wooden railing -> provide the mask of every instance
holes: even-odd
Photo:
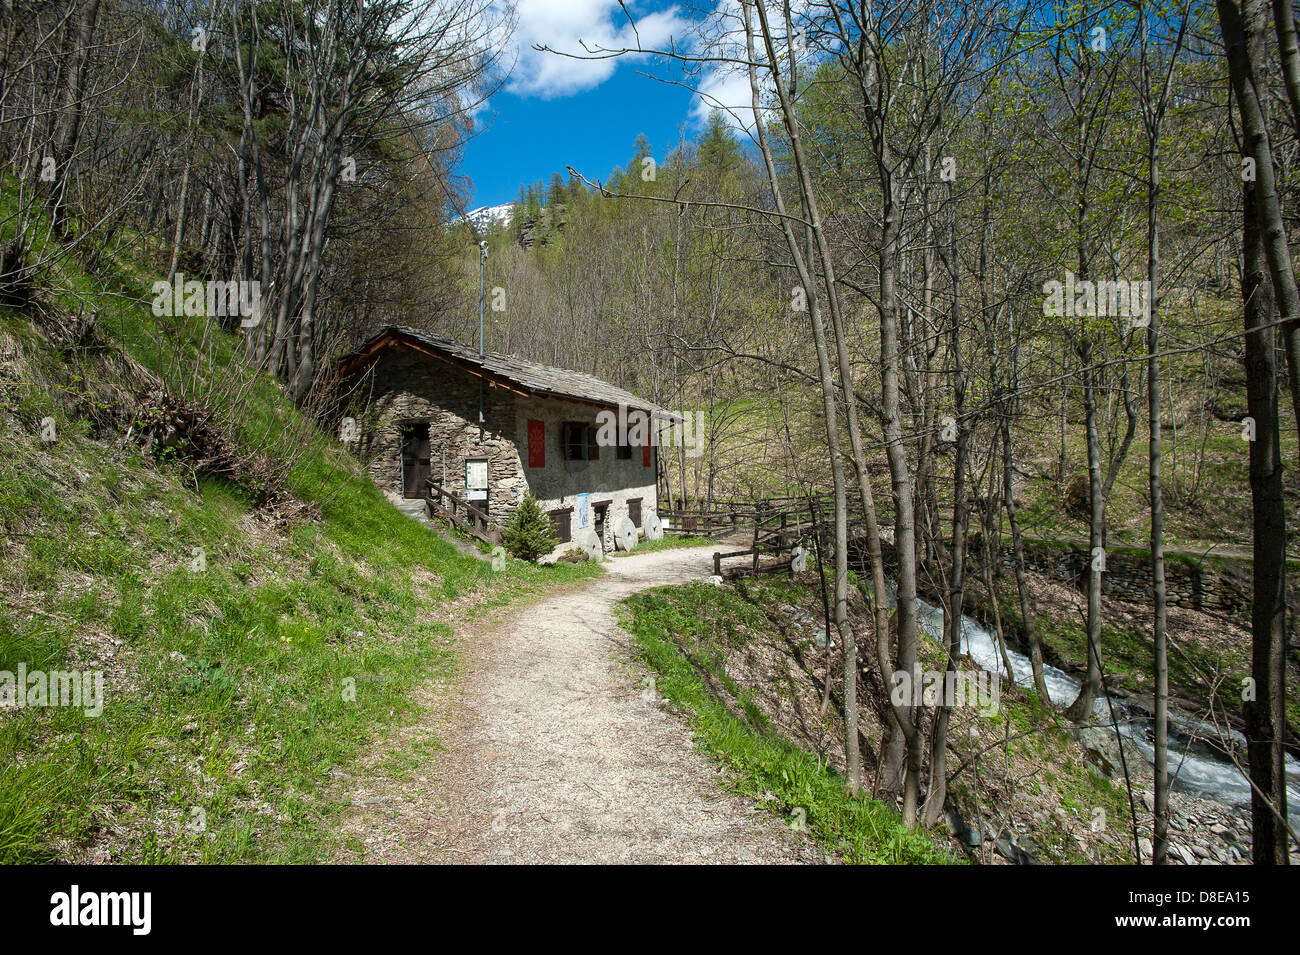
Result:
[[[449,491],[430,478],[426,483],[426,500],[432,513],[446,519],[472,536],[489,544],[496,544],[500,542],[500,533],[491,527],[487,514],[454,493]]]
[[[726,500],[711,500],[690,506],[659,510],[660,516],[669,522],[668,533],[716,536],[750,528],[757,522],[770,520],[773,515],[802,513],[807,517],[809,502],[807,497],[770,497],[746,501]],[[815,504],[824,498],[829,506],[830,495],[818,494],[812,499]]]
[[[666,522],[665,533],[702,536],[711,537],[730,533],[739,529],[752,519],[752,513],[740,510],[703,512],[694,510],[677,510],[660,510],[660,517]]]
[[[747,556],[753,558],[747,571],[732,570],[732,574],[748,572],[754,574],[791,569],[794,544],[803,542],[810,552],[831,553],[834,545],[834,503],[832,494],[820,493],[805,498],[771,498],[754,500],[743,509],[738,508],[727,512],[721,522],[730,529],[751,531],[750,546],[744,550],[714,553],[714,574],[722,575],[721,563],[724,559]],[[865,534],[865,519],[860,503],[854,505],[851,498],[847,515],[850,547]],[[766,558],[776,558],[768,563],[762,560]]]
[[[730,558],[748,556],[753,559],[748,571],[756,576],[760,573],[793,569],[793,547],[802,541],[809,541],[813,535],[823,531],[825,526],[822,517],[825,503],[821,495],[811,498],[779,498],[761,499],[751,503],[747,510],[731,512],[747,523],[752,531],[750,547],[744,550],[713,553],[714,574],[722,576],[722,560]],[[773,557],[774,561],[764,564],[763,557]]]

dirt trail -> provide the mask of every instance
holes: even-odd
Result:
[[[400,733],[397,745],[421,736],[444,746],[395,773],[378,762],[351,799],[358,808],[344,826],[356,861],[406,863],[724,863],[823,862],[825,854],[804,835],[793,832],[787,822],[722,789],[715,766],[696,750],[685,721],[662,708],[632,664],[627,635],[614,622],[612,607],[619,600],[645,588],[702,578],[711,572],[711,549],[681,549],[608,560],[604,577],[518,610],[487,630],[465,636],[467,661],[455,685],[431,689],[424,701],[431,717]]]

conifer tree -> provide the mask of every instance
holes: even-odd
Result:
[[[532,562],[553,550],[558,543],[551,519],[542,511],[533,495],[527,494],[502,531],[503,544],[512,556]]]

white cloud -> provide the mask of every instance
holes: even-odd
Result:
[[[704,32],[700,45],[701,52],[738,62],[716,63],[706,68],[696,85],[697,94],[692,106],[692,119],[701,124],[715,108],[722,110],[729,124],[740,131],[752,131],[754,127],[751,86],[747,67],[743,64],[747,58],[741,6],[738,0],[719,0],[712,14],[703,25]],[[760,69],[758,81],[766,87],[767,75]]]
[[[545,98],[566,96],[598,86],[613,74],[621,61],[641,57],[637,55],[596,59],[580,59],[532,49],[535,44],[578,56],[590,56],[590,50],[634,48],[638,46],[648,49],[666,47],[672,37],[680,35],[691,26],[690,21],[682,17],[677,6],[641,15],[636,9],[643,4],[628,3],[627,7],[636,19],[635,31],[617,0],[519,0],[516,7],[517,25],[512,41],[519,57],[508,88],[517,94]]]
[[[733,62],[720,62],[707,67],[697,85],[697,95],[692,107],[692,119],[701,124],[715,108],[722,110],[730,125],[738,131],[753,134],[755,126],[749,73],[744,63],[748,58],[745,39],[742,7],[738,0],[718,0],[712,15],[704,24],[701,48],[709,54]],[[783,73],[788,69],[788,56],[795,55],[805,76],[816,60],[810,55],[807,43],[797,39],[790,43],[784,35],[784,11],[774,0],[763,0],[775,36],[774,44]],[[775,91],[771,71],[760,66],[757,73],[763,105],[761,111],[769,122],[774,108]],[[793,0],[790,4],[795,34],[806,28],[814,0]],[[768,58],[760,45],[756,51],[758,62],[765,63]]]
[[[648,13],[649,0],[629,0],[625,6],[635,19],[635,29],[617,0],[517,0],[513,7],[516,28],[502,45],[505,64],[514,64],[506,89],[519,95],[548,99],[573,95],[597,87],[611,77],[620,64],[647,59],[642,53],[592,58],[593,51],[632,48],[657,49],[675,45],[679,51],[742,61],[705,64],[697,76],[685,80],[697,90],[691,106],[690,120],[700,126],[714,108],[722,109],[732,127],[752,134],[754,124],[742,22],[742,9],[739,0],[715,0],[712,9],[696,7],[694,20],[676,4]],[[796,19],[805,16],[811,0],[792,0]],[[766,93],[770,91],[770,76],[761,69],[759,79]],[[535,50],[538,44],[573,56]],[[676,68],[666,67],[656,72],[666,75]],[[764,0],[772,10],[774,0]]]
[[[754,127],[751,85],[747,70],[742,67],[714,67],[705,74],[698,85],[691,113],[692,119],[698,123],[703,123],[714,109],[721,109],[730,126],[752,132]]]

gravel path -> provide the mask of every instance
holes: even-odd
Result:
[[[445,749],[429,752],[406,772],[390,773],[378,762],[352,801],[358,808],[344,826],[359,862],[567,863],[764,863],[823,862],[823,851],[783,820],[720,788],[719,770],[695,748],[686,722],[663,708],[630,658],[627,634],[615,625],[612,608],[618,600],[645,588],[702,578],[711,572],[711,549],[679,549],[609,560],[604,577],[519,610],[490,628],[463,637],[469,658],[455,685],[431,689],[425,701],[431,718],[397,738],[418,736]],[[451,714],[439,724],[435,713]]]

